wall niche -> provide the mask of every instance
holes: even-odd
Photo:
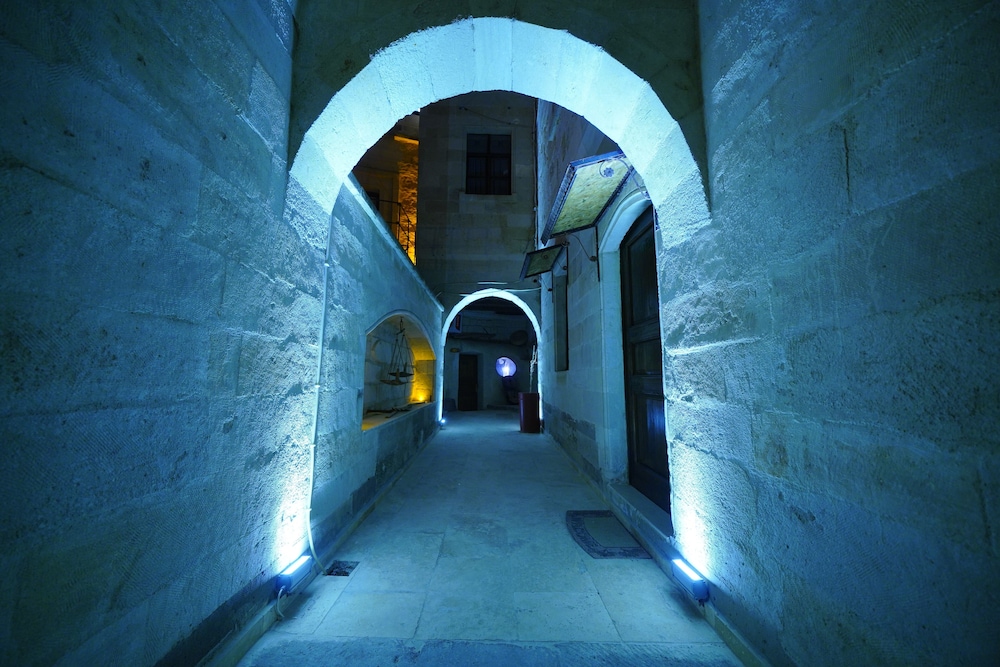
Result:
[[[366,341],[365,376],[362,429],[367,430],[399,415],[409,412],[413,407],[432,402],[435,376],[435,356],[426,335],[414,321],[403,315],[396,314],[385,318],[367,334]]]

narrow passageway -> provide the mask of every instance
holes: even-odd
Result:
[[[566,526],[566,510],[601,510],[607,506],[547,435],[519,433],[516,412],[453,413],[446,425],[336,555],[337,560],[358,562],[351,575],[318,577],[286,615],[242,660],[243,667],[331,665],[591,665],[736,665],[740,663],[651,559],[592,559],[572,538]]]

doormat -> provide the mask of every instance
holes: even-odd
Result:
[[[566,513],[567,528],[574,539],[593,559],[647,559],[652,558],[609,510],[571,510]]]
[[[349,576],[359,563],[358,561],[334,561],[325,573],[329,576]]]

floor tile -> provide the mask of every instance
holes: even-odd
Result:
[[[423,608],[425,593],[392,591],[366,592],[353,592],[346,590],[340,596],[313,635],[317,637],[371,637],[408,638],[413,637]]]
[[[518,640],[530,642],[554,642],[558,641],[581,642],[604,642],[621,640],[609,615],[600,598],[596,593],[516,593],[512,595],[516,608]]]
[[[663,642],[668,643],[717,642],[721,640],[676,588],[654,564],[647,568],[637,567],[614,567],[615,561],[609,560],[590,568],[591,575],[605,605],[622,639],[629,642]],[[636,561],[623,561],[633,566]]]
[[[241,664],[245,667],[324,664],[376,665],[391,654],[406,664],[439,664],[438,656],[462,659],[506,658],[543,664],[580,665],[739,664],[722,642],[653,560],[592,559],[572,538],[566,525],[566,510],[607,510],[602,498],[547,435],[518,433],[516,413],[456,414],[333,557],[360,562],[350,577],[320,577],[288,611],[287,618],[261,639]],[[274,662],[277,656],[294,656],[290,662]]]
[[[499,596],[509,592],[511,588],[511,564],[508,558],[493,556],[478,558],[455,557],[441,556],[428,585],[428,590],[442,593],[463,594],[477,596]]]
[[[317,630],[348,584],[349,577],[320,576],[295,600],[284,607],[283,615],[285,619],[274,625],[274,632],[302,635],[311,634]]]
[[[443,639],[466,640],[511,641],[518,639],[517,618],[517,609],[509,595],[485,595],[466,592],[429,592],[416,634],[416,639]]]

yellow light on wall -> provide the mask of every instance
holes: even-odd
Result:
[[[366,430],[407,410],[407,405],[430,403],[434,398],[436,362],[433,350],[421,327],[411,319],[405,316],[390,315],[367,334],[366,345],[364,407],[361,429]],[[396,356],[402,356],[405,363],[405,373],[393,374],[392,369],[400,365]],[[386,377],[395,380],[386,382]],[[373,421],[378,414],[379,421]]]
[[[401,153],[401,159],[397,162],[398,184],[398,200],[400,204],[399,240],[411,262],[415,264],[415,233],[417,222],[417,199],[418,157],[419,141],[395,134],[394,138]]]

